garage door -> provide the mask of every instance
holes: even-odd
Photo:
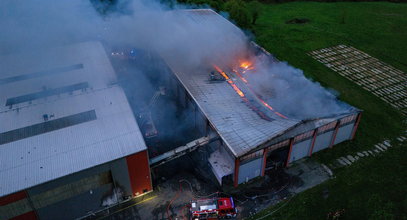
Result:
[[[312,138],[298,143],[296,143],[292,146],[292,150],[290,155],[290,159],[289,162],[292,162],[305,157],[308,156],[310,149],[312,141]]]

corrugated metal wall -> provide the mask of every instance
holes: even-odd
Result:
[[[238,180],[238,184],[240,184],[256,177],[261,175],[263,157],[259,157],[261,158],[254,159],[246,163],[242,164],[240,164],[239,169]]]
[[[40,193],[34,195],[30,192],[30,197],[33,205],[36,210],[40,209],[64,200],[69,199],[77,195],[79,195],[85,192],[87,193],[97,187],[112,183],[112,177],[110,171],[105,172],[101,173],[84,178],[74,182],[62,185]]]
[[[335,140],[334,144],[337,144],[343,142],[343,141],[351,139],[352,132],[354,127],[354,123],[352,123],[341,127],[339,127]]]
[[[327,148],[329,147],[332,139],[333,133],[332,129],[331,131],[330,131],[320,134],[317,135],[314,146],[312,154],[313,153],[314,153]]]
[[[152,190],[152,184],[151,180],[149,163],[148,158],[148,154],[146,150],[141,152],[140,152],[127,157],[126,158],[130,180],[132,191],[133,196],[137,196],[144,193],[148,192]]]
[[[28,190],[31,198],[36,205],[38,216],[42,219],[72,219],[86,214],[91,211],[96,211],[102,208],[101,206],[103,199],[112,194],[112,188],[117,187],[123,190],[125,197],[132,194],[129,179],[126,162],[124,158],[91,168],[41,185]]]
[[[297,160],[305,157],[308,156],[309,152],[311,147],[312,139],[310,139],[297,143],[295,143],[292,148],[292,151],[290,155],[289,161],[290,163]]]
[[[28,195],[26,191],[21,191],[16,193],[0,198],[0,219],[10,219],[12,218],[16,220],[21,220],[25,219],[29,220],[33,219],[37,219],[37,217],[34,211],[33,212],[33,207],[29,200]]]
[[[10,200],[8,196],[0,198],[0,219],[8,219],[14,217],[22,217],[22,219],[31,219],[37,216],[41,219],[73,219],[85,215],[89,212],[101,209],[102,200],[111,195],[113,187],[120,188],[123,192],[123,196],[132,196],[132,186],[130,183],[127,161],[123,158],[105,164],[101,165],[73,174],[39,185],[22,192],[27,192],[27,196],[19,199]],[[5,203],[7,198],[8,203],[4,205],[1,202]],[[137,165],[139,168],[142,161]],[[148,168],[148,160],[146,165]]]
[[[305,132],[296,136],[273,145],[266,148],[268,150],[267,154],[273,154],[273,152],[290,143],[293,143],[288,152],[288,162],[287,164],[297,160],[311,155],[311,154],[327,148],[333,144],[337,144],[344,141],[352,139],[352,135],[357,127],[354,123],[358,123],[357,118],[361,118],[359,114],[354,114],[329,123],[316,129]],[[241,157],[236,162],[238,169],[235,170],[235,173],[238,173],[238,177],[235,177],[235,186],[237,186],[236,182],[239,184],[261,175],[262,167],[264,158],[259,156],[256,152]]]
[[[55,219],[62,220],[74,219],[87,214],[88,213],[96,211],[102,208],[101,206],[103,198],[110,195],[113,187],[113,183],[103,184],[105,185],[93,186],[91,190],[83,191],[79,194],[75,194],[71,191],[68,193],[72,193],[72,197],[62,200],[55,200],[55,202],[45,207],[38,209],[37,213],[40,219],[45,220],[51,220]]]

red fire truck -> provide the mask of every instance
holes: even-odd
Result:
[[[208,220],[230,218],[235,218],[237,214],[237,208],[236,208],[232,197],[229,198],[226,197],[222,198],[204,199],[191,201],[191,209],[190,207],[191,215],[191,220],[199,220],[203,219]]]

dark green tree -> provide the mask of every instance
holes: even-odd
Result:
[[[247,4],[252,17],[251,20],[251,24],[254,25],[255,25],[261,9],[261,3],[255,0],[253,1],[251,1]]]

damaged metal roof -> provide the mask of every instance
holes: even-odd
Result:
[[[175,58],[163,54],[163,57],[176,76],[206,117],[217,131],[235,157],[239,157],[255,149],[262,144],[270,141],[277,137],[281,137],[285,132],[294,129],[290,134],[296,133],[309,127],[313,129],[318,125],[327,123],[331,120],[317,119],[313,121],[312,125],[308,124],[298,127],[298,126],[305,122],[299,120],[288,118],[283,118],[271,113],[271,120],[266,120],[260,116],[249,106],[242,99],[232,88],[227,81],[213,83],[209,79],[209,74],[212,69],[186,69],[189,68],[179,64]],[[198,10],[186,10],[182,13],[188,13],[193,20],[199,23],[209,20],[223,23],[227,22],[232,32],[237,30],[242,34],[242,32],[234,25],[212,10],[208,9],[200,9]]]
[[[195,72],[178,69],[178,65],[171,65],[171,62],[167,62],[188,92],[195,101],[201,110],[217,131],[223,140],[229,147],[233,154],[237,157],[241,156],[263,143],[280,134],[291,127],[297,124],[298,120],[284,119],[279,117],[275,117],[270,121],[264,120],[244,103],[239,95],[229,86],[227,82],[215,83],[211,83],[208,79],[208,72],[204,70],[195,70]]]

